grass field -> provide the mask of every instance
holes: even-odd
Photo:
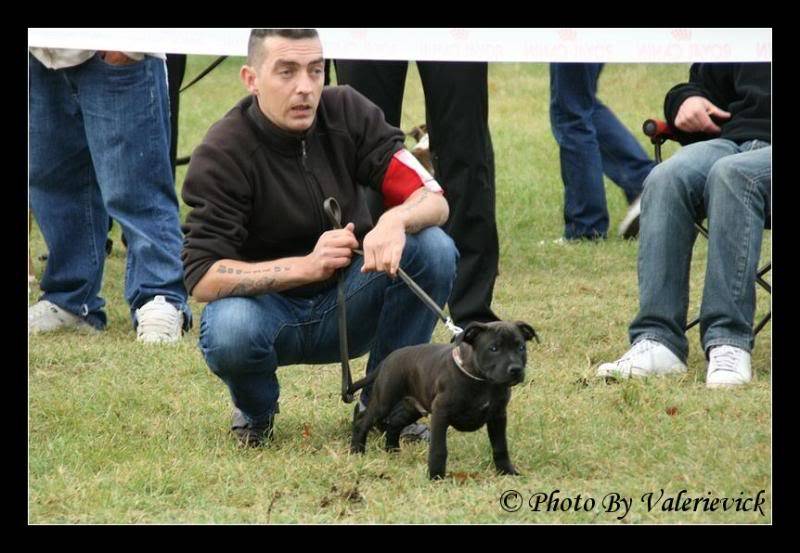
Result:
[[[29,521],[37,523],[619,523],[620,514],[605,510],[612,493],[632,498],[630,510],[620,523],[766,523],[772,521],[771,323],[758,337],[752,359],[757,381],[744,389],[711,391],[704,388],[705,364],[696,327],[690,333],[689,373],[682,378],[607,384],[592,377],[598,363],[618,358],[627,348],[627,326],[638,308],[636,272],[637,244],[613,237],[601,244],[561,245],[563,194],[557,152],[548,119],[549,78],[546,64],[491,64],[490,69],[490,114],[497,169],[497,208],[501,253],[494,308],[503,318],[530,322],[543,340],[530,346],[527,382],[513,389],[508,432],[511,455],[523,477],[495,476],[486,432],[449,432],[449,479],[433,484],[426,479],[426,445],[409,443],[397,455],[383,452],[380,437],[372,434],[365,456],[348,455],[352,407],[339,401],[339,365],[280,367],[282,394],[275,441],[268,449],[238,449],[229,433],[230,403],[227,389],[207,368],[196,345],[202,305],[192,303],[196,326],[176,347],[149,347],[136,342],[123,292],[125,252],[115,225],[115,246],[107,262],[103,292],[109,314],[109,330],[95,337],[66,332],[29,338]],[[639,129],[645,116],[661,116],[664,91],[687,78],[688,65],[607,65],[600,80],[600,96],[652,151]],[[179,155],[188,155],[211,126],[245,93],[237,78],[242,59],[229,59],[181,98]],[[763,513],[747,511],[662,510],[682,489],[691,498],[752,497],[765,489]],[[411,65],[402,124],[405,131],[425,120],[418,74]],[[559,499],[582,497],[581,511],[561,503],[552,511],[532,511],[526,502],[534,493],[556,491]],[[698,239],[693,264],[690,315],[698,312],[705,264],[705,242]],[[627,209],[620,189],[606,182],[612,230]],[[513,488],[525,503],[516,513],[501,509],[500,495]],[[190,56],[185,83],[214,58]],[[34,257],[46,252],[36,226],[30,238]],[[663,488],[666,498],[650,511],[642,495],[652,492],[658,498]],[[757,317],[769,310],[769,298],[759,291]],[[448,341],[449,333],[439,324],[433,341]],[[771,257],[771,236],[766,233],[762,258]],[[363,374],[366,358],[353,362],[354,374]],[[186,168],[178,169],[178,189]]]

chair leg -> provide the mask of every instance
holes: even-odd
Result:
[[[766,291],[771,294],[771,284],[762,279],[762,276],[771,270],[771,262],[765,265],[760,269],[758,271],[756,277],[756,282]]]
[[[764,316],[764,317],[756,327],[754,330],[754,335],[757,335],[760,331],[766,324],[771,318],[771,311]]]

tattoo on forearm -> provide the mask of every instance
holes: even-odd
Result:
[[[281,273],[291,271],[292,266],[270,265],[260,269],[249,270],[235,268],[220,264],[217,270],[217,274],[224,274],[235,275],[241,279],[239,281],[229,285],[224,285],[217,291],[217,299],[228,296],[246,296],[262,294],[267,292],[274,288],[278,281],[276,277],[267,275],[267,273]]]
[[[234,284],[227,292],[221,289],[218,291],[217,298],[228,296],[250,296],[265,293],[274,287],[278,280],[273,277],[266,276],[259,278],[247,278],[238,283]]]

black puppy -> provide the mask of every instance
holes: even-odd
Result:
[[[510,461],[506,438],[506,408],[510,398],[510,387],[524,381],[526,361],[526,342],[538,337],[531,326],[523,322],[472,323],[458,336],[453,344],[430,344],[406,347],[394,351],[368,376],[352,385],[355,390],[374,382],[367,409],[354,425],[351,446],[351,452],[364,453],[367,434],[373,425],[380,423],[386,428],[386,449],[398,449],[401,429],[430,412],[431,436],[428,462],[429,478],[444,478],[447,458],[446,430],[450,425],[460,431],[476,431],[486,423],[496,469],[503,474],[519,474]]]

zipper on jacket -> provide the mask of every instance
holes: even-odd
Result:
[[[307,151],[305,139],[301,139],[301,146],[302,150],[301,159],[301,163],[304,170],[304,177],[314,204],[314,208],[320,227],[320,233],[325,232],[326,226],[325,222],[326,220],[323,212],[322,203],[325,198],[317,197],[316,190],[317,186],[312,172],[309,170],[307,162]]]

